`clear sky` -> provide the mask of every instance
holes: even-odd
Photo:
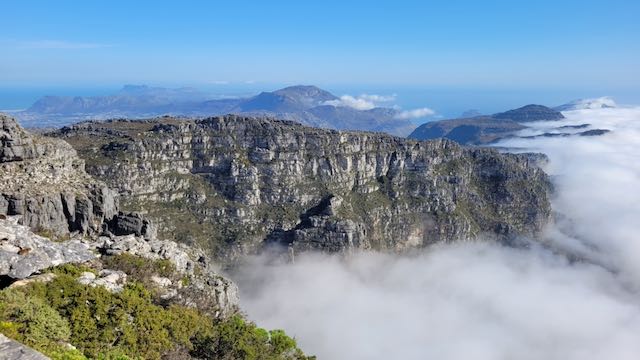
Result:
[[[0,2],[0,81],[4,86],[25,85],[102,85],[132,83],[179,85],[256,82],[260,83],[357,84],[376,84],[417,86],[533,88],[561,86],[634,90],[640,82],[640,0],[579,1],[542,0],[530,1],[301,1],[36,1],[22,0]]]

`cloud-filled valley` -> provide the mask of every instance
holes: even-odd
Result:
[[[496,145],[516,151],[539,151],[550,157],[544,169],[551,175],[555,188],[553,203],[555,223],[550,225],[543,238],[528,242],[529,247],[511,248],[478,239],[432,247],[420,253],[397,256],[374,253],[358,253],[343,257],[313,254],[298,256],[294,264],[275,263],[263,257],[254,258],[252,266],[246,266],[233,276],[241,288],[242,305],[250,317],[267,327],[284,328],[309,352],[330,359],[635,359],[640,352],[640,268],[637,260],[640,255],[640,160],[640,108],[567,110],[563,121],[533,123],[522,135],[542,133],[558,126],[588,124],[592,127],[613,130],[608,134],[596,137],[530,138],[510,139]]]

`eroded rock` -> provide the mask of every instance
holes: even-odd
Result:
[[[67,263],[82,263],[93,259],[97,256],[88,245],[78,240],[71,240],[63,242],[54,242],[44,237],[34,234],[28,227],[18,224],[19,217],[10,217],[6,219],[0,219],[0,274],[15,279],[24,279],[35,273],[47,268]]]

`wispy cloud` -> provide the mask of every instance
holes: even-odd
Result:
[[[339,99],[331,100],[324,102],[325,105],[330,105],[338,107],[350,107],[359,110],[369,110],[375,108],[375,104],[372,102],[361,98],[357,98],[350,95],[342,95]]]
[[[115,45],[110,44],[87,42],[78,42],[63,40],[34,40],[32,41],[11,41],[17,48],[30,49],[93,49],[111,47]]]
[[[363,94],[358,96],[346,95],[341,96],[340,98],[335,100],[330,100],[323,103],[326,105],[330,105],[340,107],[350,107],[359,110],[369,110],[379,106],[381,102],[382,103],[387,103],[395,101],[397,95],[385,95],[367,94]]]
[[[392,102],[396,100],[396,94],[390,95],[365,94],[363,94],[358,97],[361,99],[375,103]]]
[[[395,117],[397,119],[415,119],[433,115],[435,114],[435,111],[429,108],[425,107],[424,108],[420,108],[416,109],[400,111]]]

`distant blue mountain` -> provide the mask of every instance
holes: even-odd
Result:
[[[428,122],[415,129],[408,137],[419,140],[425,140],[439,138],[447,138],[466,145],[479,145],[488,144],[505,138],[514,136],[518,131],[526,128],[526,123],[536,121],[565,119],[563,115],[557,111],[541,105],[527,105],[519,108],[491,115],[483,115]]]
[[[366,110],[360,110],[345,106],[330,105],[326,102],[337,102],[338,97],[317,87],[300,85],[288,87],[271,92],[263,92],[253,97],[228,99],[212,99],[206,94],[192,88],[171,89],[141,85],[126,85],[114,95],[85,97],[77,96],[46,96],[38,100],[29,109],[15,114],[26,127],[57,127],[84,120],[99,120],[113,118],[146,118],[167,115],[196,117],[220,115],[230,113],[276,117],[282,119],[297,121],[306,125],[344,130],[361,130],[386,132],[396,135],[405,136],[415,127],[409,119],[397,119],[398,110],[390,108],[377,108]]]

